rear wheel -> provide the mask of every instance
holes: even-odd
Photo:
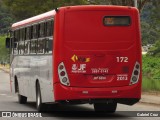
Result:
[[[39,112],[43,112],[45,107],[45,105],[46,104],[42,103],[41,94],[40,87],[39,83],[37,83],[36,94],[36,107]]]
[[[18,94],[18,102],[21,104],[25,104],[27,101],[27,97],[20,95],[19,90],[19,86],[17,81],[16,84],[17,82],[16,86],[17,84],[16,88],[17,86],[17,90],[16,90]]]
[[[94,108],[96,112],[101,112],[114,113],[115,112],[117,107],[117,103],[116,102],[113,102],[109,103],[94,103]]]

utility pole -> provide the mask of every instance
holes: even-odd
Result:
[[[137,2],[137,0],[134,0],[134,7],[138,8],[136,7],[138,7]]]

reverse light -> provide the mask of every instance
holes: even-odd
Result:
[[[70,84],[67,72],[66,71],[65,67],[63,62],[61,62],[58,67],[58,73],[61,84],[68,86],[70,85]]]
[[[136,62],[133,70],[130,82],[130,85],[136,84],[138,82],[140,73],[140,64],[137,62]]]
[[[67,78],[65,76],[62,80],[63,83],[66,83],[67,82]]]

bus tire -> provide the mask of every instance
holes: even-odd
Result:
[[[17,89],[18,97],[18,101],[20,104],[24,104],[27,103],[27,97],[20,95],[19,90],[18,81],[17,84]]]
[[[101,112],[114,113],[115,112],[117,107],[117,103],[115,102],[111,102],[113,103],[94,103],[94,110],[97,112]]]
[[[37,83],[36,92],[36,107],[38,112],[44,112],[45,104],[43,103],[42,102],[41,94],[40,87],[39,83]]]

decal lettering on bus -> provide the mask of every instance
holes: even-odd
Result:
[[[128,79],[128,75],[126,74],[117,74],[117,81],[129,80]]]
[[[128,62],[128,57],[115,57],[117,58],[117,62]]]
[[[78,64],[80,65],[76,64],[72,64],[72,73],[86,73],[86,64]]]
[[[72,61],[75,62],[77,61],[82,62],[90,62],[90,58],[86,58],[81,56],[73,55],[71,58]]]
[[[92,79],[95,80],[106,80],[106,76],[96,76]]]
[[[107,68],[91,68],[92,73],[96,74],[99,73],[108,73],[109,69]]]

